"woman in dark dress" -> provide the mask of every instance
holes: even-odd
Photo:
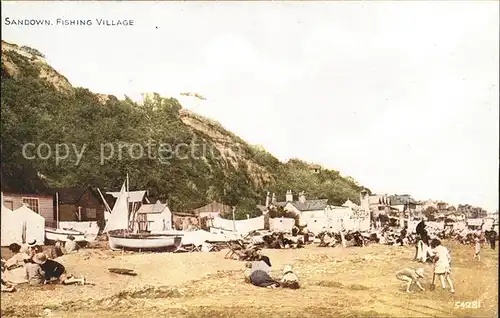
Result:
[[[48,259],[46,253],[37,253],[33,258],[33,262],[34,262],[40,265],[40,267],[44,273],[45,282],[47,283],[55,280],[62,284],[72,284],[79,283],[83,285],[85,284],[85,278],[77,279],[71,275],[67,275],[65,267],[60,263],[50,259]]]

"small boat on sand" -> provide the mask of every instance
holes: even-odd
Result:
[[[179,245],[182,239],[182,234],[140,234],[130,233],[127,231],[116,230],[108,232],[109,245],[112,250],[130,249],[135,250],[157,250]]]
[[[46,240],[53,241],[61,241],[65,242],[69,240],[67,236],[73,236],[75,242],[82,242],[86,241],[85,234],[79,231],[69,229],[53,228],[45,228],[45,236]]]
[[[128,249],[137,250],[160,250],[175,246],[179,246],[182,240],[183,234],[175,233],[158,234],[146,233],[134,233],[130,226],[130,217],[128,198],[128,175],[127,180],[122,187],[119,195],[114,205],[107,222],[104,231],[108,236],[109,247],[114,250]]]

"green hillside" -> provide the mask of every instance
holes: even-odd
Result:
[[[68,80],[58,73],[46,63],[43,55],[36,50],[2,42],[1,93],[1,155],[2,189],[31,192],[41,191],[45,187],[70,187],[90,184],[105,190],[118,190],[129,172],[131,189],[147,189],[153,199],[168,200],[172,211],[186,211],[215,200],[238,207],[238,215],[256,214],[255,204],[263,204],[266,191],[275,192],[282,200],[287,189],[306,192],[308,198],[328,198],[330,204],[340,204],[349,199],[359,203],[360,186],[353,179],[342,177],[338,171],[323,169],[316,173],[310,164],[295,159],[284,164],[261,148],[250,145],[225,129],[218,123],[183,109],[176,99],[152,95],[139,104],[129,99],[119,100],[113,96],[92,93],[88,89],[72,87]],[[27,150],[27,156],[36,155],[36,147],[43,143],[49,145],[40,147],[42,156],[47,156],[49,146],[53,155],[45,160],[39,158],[27,159],[23,155],[23,145],[32,143]],[[58,144],[60,156],[68,155],[57,163],[54,153]],[[80,162],[74,150],[80,151],[84,150]],[[177,152],[173,157],[166,145]],[[121,158],[118,151],[121,144],[122,148]]]

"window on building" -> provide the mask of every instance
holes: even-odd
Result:
[[[96,217],[96,209],[94,208],[86,208],[86,217],[91,219],[95,219]]]
[[[32,210],[37,213],[40,214],[39,207],[39,199],[37,198],[23,198],[22,200],[25,205]]]

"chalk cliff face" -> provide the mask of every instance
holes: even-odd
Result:
[[[32,48],[19,46],[2,41],[2,158],[2,188],[29,192],[40,191],[45,186],[73,187],[90,184],[105,190],[115,190],[120,187],[125,175],[129,172],[132,188],[148,190],[153,199],[168,200],[171,210],[189,210],[215,200],[228,204],[238,206],[242,216],[256,212],[255,205],[263,203],[266,191],[276,192],[279,200],[289,188],[296,192],[305,191],[309,198],[328,198],[331,204],[340,204],[349,199],[359,203],[359,192],[361,188],[352,178],[344,178],[336,171],[324,169],[298,160],[282,163],[262,148],[250,145],[240,138],[222,127],[218,122],[203,117],[185,109],[173,98],[163,98],[156,94],[148,95],[142,103],[136,103],[129,99],[120,100],[110,95],[92,93],[86,89],[74,87],[65,77],[48,65],[43,54]],[[114,156],[102,163],[102,144],[135,144],[146,145],[150,140],[176,146],[198,144],[205,148],[189,149],[181,156],[169,158],[166,162],[153,158],[133,156],[125,150],[122,157]],[[45,160],[39,158],[27,159],[22,155],[22,146],[28,143],[50,145],[54,156],[56,144],[69,144],[68,157],[56,161],[53,155]],[[205,149],[205,153],[190,154]],[[79,158],[78,150],[84,154]]]
[[[35,49],[27,47],[21,47],[17,45],[2,41],[2,58],[5,69],[9,74],[15,77],[20,75],[19,65],[17,65],[18,59],[16,59],[16,55],[22,56],[29,60],[32,65],[39,69],[39,77],[52,85],[61,92],[69,93],[73,92],[73,88],[70,82],[64,77],[47,64],[47,62],[42,54]],[[10,55],[9,52],[15,53]]]

